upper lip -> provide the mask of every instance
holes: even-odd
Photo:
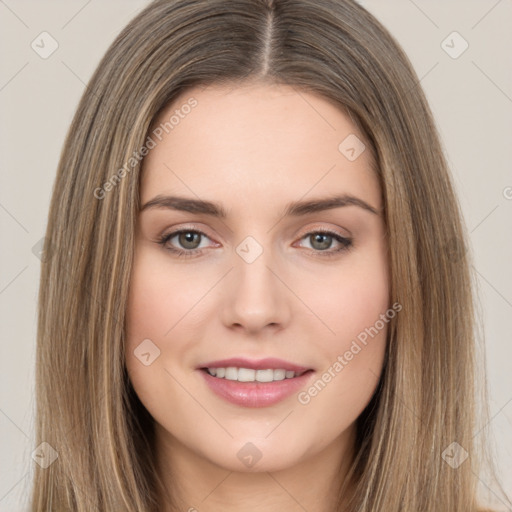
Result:
[[[200,369],[205,368],[223,368],[232,367],[253,369],[257,370],[270,369],[282,369],[299,373],[312,369],[277,358],[266,358],[258,360],[252,360],[241,357],[234,358],[212,361],[199,366]]]

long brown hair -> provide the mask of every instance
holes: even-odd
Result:
[[[389,244],[392,301],[402,304],[402,311],[390,324],[385,364],[377,391],[358,421],[356,455],[350,474],[354,490],[349,503],[350,512],[465,512],[477,510],[476,485],[481,455],[473,436],[476,428],[475,343],[472,281],[466,235],[432,115],[416,75],[406,55],[385,28],[361,6],[351,0],[156,0],[135,17],[110,46],[84,92],[66,139],[59,164],[50,207],[40,285],[37,350],[36,401],[37,444],[47,442],[59,455],[47,468],[36,466],[32,511],[157,511],[159,479],[153,461],[153,421],[133,391],[124,366],[124,320],[134,246],[134,231],[139,205],[139,177],[152,122],[169,102],[188,89],[197,85],[224,84],[233,87],[246,82],[288,84],[297,90],[319,94],[348,113],[361,130],[374,157],[382,189]],[[447,462],[446,449],[469,453],[469,459],[456,468]]]

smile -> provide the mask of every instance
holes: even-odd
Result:
[[[199,370],[205,381],[210,391],[227,402],[243,407],[261,408],[270,406],[278,403],[298,392],[306,385],[314,373],[314,370],[306,370],[298,374],[291,370],[277,369],[267,369],[257,370],[244,368],[228,367],[226,368],[203,368]]]

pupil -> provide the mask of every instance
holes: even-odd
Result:
[[[324,249],[328,249],[330,245],[330,240],[331,236],[327,234],[317,234],[313,236],[315,237],[314,238],[315,244],[318,240],[320,243],[318,247],[317,245],[317,248],[322,250]]]
[[[188,232],[180,234],[180,239],[181,237],[180,243],[185,246],[185,247],[190,249],[194,249],[194,238],[198,238],[199,234],[197,233]],[[192,247],[188,247],[187,243],[188,244],[192,244]]]

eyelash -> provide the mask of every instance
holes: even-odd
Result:
[[[157,242],[165,249],[181,258],[193,257],[202,253],[203,249],[196,249],[184,250],[166,246],[169,240],[183,233],[195,233],[203,236],[209,238],[206,234],[201,231],[194,229],[181,229],[161,236]],[[310,250],[321,257],[332,257],[344,251],[348,251],[353,245],[352,239],[340,236],[338,233],[327,230],[318,229],[305,234],[301,239],[301,240],[309,236],[317,234],[322,234],[331,236],[342,245],[340,248],[333,250]]]

